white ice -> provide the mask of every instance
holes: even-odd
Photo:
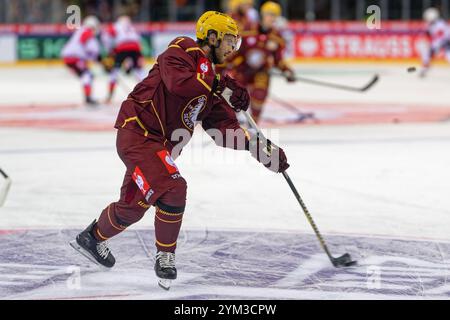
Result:
[[[324,235],[356,235],[372,237],[450,242],[450,122],[332,125],[302,125],[271,128],[270,134],[285,150],[291,166],[288,172]],[[125,168],[115,152],[115,131],[88,131],[0,127],[0,165],[12,178],[13,184],[5,206],[0,209],[0,229],[82,229],[98,216],[103,208],[117,199]],[[297,232],[311,234],[311,228],[282,176],[269,172],[245,153],[221,149],[212,144],[199,128],[192,142],[184,150],[177,164],[188,183],[188,200],[183,223],[183,230],[237,230],[290,232],[294,238]],[[350,93],[303,84],[286,85],[282,79],[274,79],[271,90],[273,94],[288,101],[308,103],[343,103],[364,105],[437,107],[450,111],[450,68],[439,66],[425,80],[407,72],[405,65],[318,64],[295,66],[305,76],[336,82],[363,83],[375,72],[381,75],[380,83],[367,94]],[[314,259],[299,263],[299,268],[272,289],[209,285],[189,286],[190,278],[199,275],[181,271],[177,285],[169,293],[157,288],[151,265],[118,265],[117,270],[85,274],[82,279],[87,288],[69,293],[64,282],[21,293],[9,298],[54,298],[107,296],[112,292],[125,292],[123,296],[110,296],[116,298],[161,299],[223,291],[230,297],[341,299],[389,298],[396,299],[399,295],[335,292],[318,289],[301,290],[282,287],[307,276],[308,268],[326,265],[326,256],[320,255]],[[0,108],[13,105],[18,107],[81,103],[81,94],[78,82],[62,67],[4,68],[0,70]],[[79,109],[64,116],[95,119],[113,124],[119,103],[126,95],[124,88],[119,88],[114,107],[103,107],[97,111]],[[153,209],[143,219],[128,231],[151,228],[153,224]],[[106,78],[99,74],[94,92],[101,98],[105,96]],[[290,116],[288,111],[273,107],[264,116]],[[443,252],[443,268],[449,276],[450,252]],[[362,257],[368,265],[378,263],[369,257]],[[105,284],[113,289],[103,291],[96,286]],[[121,275],[121,281],[115,282],[113,274]],[[0,276],[0,281],[11,281]],[[0,121],[6,115],[0,112]]]

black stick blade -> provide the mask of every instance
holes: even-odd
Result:
[[[348,267],[353,266],[357,264],[357,262],[356,260],[352,260],[351,256],[347,253],[337,258],[333,258],[332,262],[334,267],[338,268],[341,267]]]

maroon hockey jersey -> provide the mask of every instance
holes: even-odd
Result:
[[[237,73],[245,75],[251,78],[254,75],[259,72],[267,72],[268,74],[270,68],[276,67],[283,71],[287,70],[288,68],[283,58],[284,51],[286,46],[285,41],[280,33],[274,29],[267,31],[263,31],[260,25],[256,24],[251,29],[241,32],[242,38],[242,44],[240,49],[236,55],[231,59],[231,63],[228,67],[236,71]]]
[[[220,130],[224,142],[226,130],[232,129],[235,134],[245,135],[236,118],[235,111],[211,91],[215,75],[213,65],[203,51],[193,39],[186,37],[180,37],[173,40],[166,51],[161,54],[146,78],[136,86],[122,105],[114,128],[131,130],[146,137],[151,140],[163,143],[170,152],[177,143],[186,143],[186,140],[180,141],[178,134],[173,135],[176,129],[183,129],[191,135],[197,123],[201,121],[202,127],[206,130],[214,128]],[[237,138],[231,141],[227,147],[238,149],[244,149],[241,143],[237,144]]]

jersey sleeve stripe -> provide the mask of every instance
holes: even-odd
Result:
[[[212,91],[211,87],[202,79],[201,78],[201,74],[199,73],[197,73],[197,79],[201,84],[202,82],[203,86],[209,90],[207,91]]]

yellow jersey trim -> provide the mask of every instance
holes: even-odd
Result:
[[[156,115],[161,127],[164,138],[165,136],[165,131],[161,120],[157,111],[156,110],[155,106],[154,105],[152,100],[151,103],[151,104],[155,114]]]
[[[202,83],[204,87],[208,89],[208,91],[212,91],[211,87],[201,78],[201,74],[199,73],[197,73],[197,80],[201,83]]]
[[[160,242],[157,240],[156,239],[156,243],[160,246],[165,247],[170,247],[175,246],[177,242],[175,242],[171,244],[164,244]]]
[[[137,116],[133,117],[131,117],[125,120],[123,126],[122,124],[122,128],[124,128],[128,122],[135,121],[137,122],[140,127],[144,130],[144,136],[147,137],[148,135],[148,131]]]

